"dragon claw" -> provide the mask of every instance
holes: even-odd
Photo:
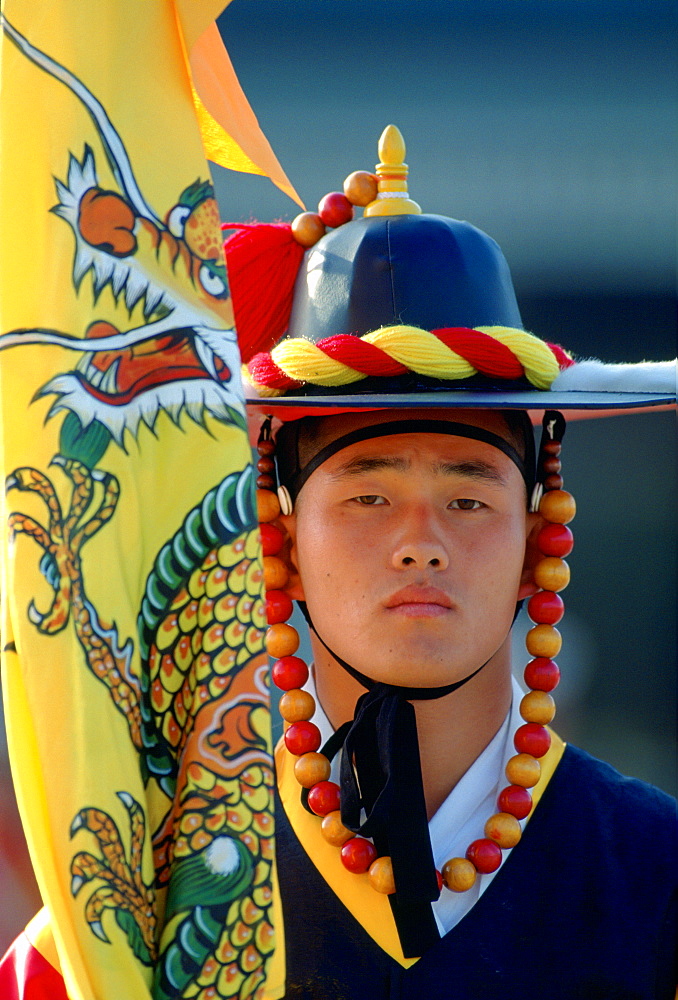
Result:
[[[13,474],[7,477],[5,481],[5,486],[7,493],[12,489],[20,488],[20,484],[19,479]]]
[[[75,874],[72,878],[70,888],[71,894],[75,897],[86,880],[81,876]]]
[[[84,824],[84,821],[81,813],[78,813],[74,819],[71,825],[70,830],[70,837],[74,836],[76,832],[82,828]]]
[[[32,624],[39,626],[41,625],[43,621],[45,616],[39,612],[33,601],[31,599],[27,612],[28,617]]]
[[[132,796],[126,791],[121,791],[116,793],[118,797],[128,810],[134,807],[136,803]]]
[[[108,938],[103,929],[101,922],[97,920],[98,921],[92,921],[89,925],[94,934],[106,943],[110,943]]]

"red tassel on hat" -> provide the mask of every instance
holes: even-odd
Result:
[[[290,318],[295,280],[304,254],[304,248],[293,237],[290,225],[286,223],[264,224],[224,223],[222,230],[239,230],[225,241],[224,246],[230,292],[233,305],[237,334],[243,363],[247,363],[256,353],[269,351],[286,332]]]

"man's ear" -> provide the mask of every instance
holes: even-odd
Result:
[[[537,545],[537,536],[546,522],[539,513],[527,513],[528,533],[526,543],[525,556],[518,594],[518,600],[522,600],[531,596],[540,589],[534,579],[534,570],[537,564],[543,557]]]
[[[294,512],[289,515],[281,515],[279,520],[286,534],[285,544],[279,556],[286,564],[289,574],[288,582],[283,589],[292,600],[304,601],[305,597],[298,568],[296,548],[297,518]]]

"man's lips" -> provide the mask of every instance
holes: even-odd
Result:
[[[453,609],[453,603],[445,592],[437,588],[429,587],[409,586],[400,590],[387,599],[384,605],[387,609],[404,614],[410,617],[434,617],[446,614],[449,610]]]

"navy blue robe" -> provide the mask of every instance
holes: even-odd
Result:
[[[298,841],[280,805],[277,814],[277,857],[285,924],[287,976],[286,1000],[532,1000],[672,1000],[676,989],[678,829],[675,804],[669,796],[641,782],[620,776],[613,768],[572,747],[568,746],[519,843],[469,914],[408,970],[380,949],[324,882]]]

